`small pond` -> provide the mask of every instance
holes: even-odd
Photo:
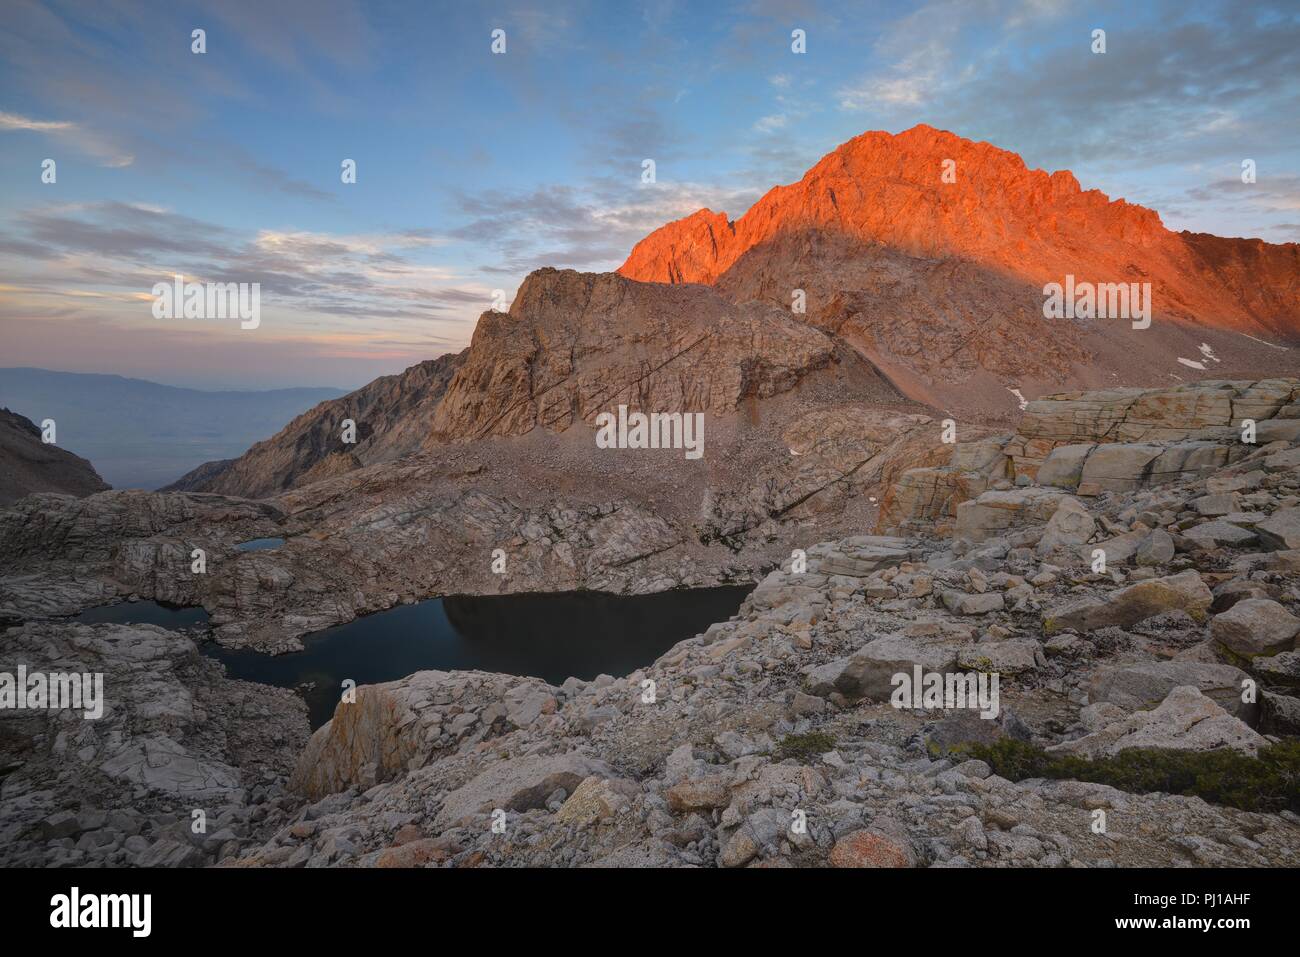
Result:
[[[236,548],[241,551],[255,551],[276,549],[284,544],[285,539],[281,537],[268,537],[251,540],[236,544]]]

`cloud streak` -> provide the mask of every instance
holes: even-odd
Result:
[[[104,166],[114,168],[130,166],[134,162],[135,156],[117,147],[110,138],[70,121],[43,121],[8,112],[0,112],[0,132],[29,131],[46,135],[58,142],[68,144],[78,151],[96,159]]]

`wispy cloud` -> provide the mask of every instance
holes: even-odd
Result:
[[[66,143],[75,149],[100,161],[101,165],[114,168],[126,167],[134,162],[135,156],[121,150],[112,142],[111,138],[70,121],[50,121],[36,120],[14,113],[0,112],[0,131],[29,131],[48,135],[59,142]]]
[[[491,306],[491,288],[466,278],[453,268],[411,257],[444,247],[451,239],[422,230],[345,234],[305,231],[259,230],[251,234],[153,206],[108,201],[54,205],[18,211],[5,228],[12,239],[0,246],[0,258],[18,255],[29,262],[24,292],[31,295],[84,298],[89,295],[131,300],[146,297],[153,284],[179,272],[198,281],[261,282],[264,295],[299,313],[345,317],[466,322]]]

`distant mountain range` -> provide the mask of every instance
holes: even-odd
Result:
[[[89,460],[103,479],[116,488],[157,488],[172,482],[201,463],[240,455],[254,442],[280,430],[287,422],[320,402],[341,396],[345,390],[330,388],[298,388],[262,391],[205,391],[167,386],[152,382],[112,375],[61,372],[34,368],[0,368],[0,406],[38,423],[49,418],[55,420],[57,445]]]

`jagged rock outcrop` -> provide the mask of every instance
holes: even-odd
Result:
[[[1255,703],[1244,700],[1243,691],[1250,677],[1240,669],[1227,664],[1186,660],[1140,661],[1103,666],[1091,675],[1086,687],[1090,703],[1108,702],[1130,712],[1152,709],[1160,705],[1175,688],[1182,686],[1195,687],[1229,713],[1251,724],[1258,715]]]
[[[52,444],[42,443],[40,429],[29,419],[5,409],[0,409],[0,507],[35,492],[52,492],[83,496],[109,488],[88,461]]]
[[[931,445],[928,454],[915,456],[920,462],[903,471],[890,486],[882,501],[877,529],[886,533],[911,529],[942,527],[944,520],[955,516],[958,506],[980,495],[996,483],[1008,481],[1014,475],[1010,458],[1002,450],[1009,437],[1003,435],[946,445]]]
[[[239,458],[203,464],[161,491],[201,491],[255,498],[269,497],[295,487],[357,469],[365,465],[394,460],[421,447],[428,434],[436,410],[453,375],[465,358],[464,351],[419,363],[398,375],[382,377],[347,395],[321,403],[293,420],[274,436],[253,446]],[[356,442],[343,443],[343,423],[350,418],[356,425]]]
[[[521,679],[499,674],[425,671],[395,682],[358,688],[355,701],[339,705],[333,719],[313,734],[290,779],[289,787],[315,800],[353,786],[367,788],[423,766],[446,751],[468,746],[517,728],[526,728],[555,712],[556,702],[550,687],[538,679]]]
[[[1230,715],[1194,686],[1174,687],[1156,709],[1138,711],[1080,738],[1053,746],[1051,751],[1091,757],[1112,756],[1128,748],[1154,748],[1180,750],[1211,750],[1226,748],[1254,753],[1267,741],[1240,720]]]
[[[1085,633],[1108,627],[1129,627],[1152,617],[1177,611],[1187,614],[1197,620],[1204,620],[1213,596],[1197,571],[1187,570],[1176,575],[1139,581],[1102,598],[1082,598],[1052,610],[1044,617],[1043,628],[1047,635],[1066,628]]]
[[[1018,513],[1033,504],[1048,517],[1055,508],[1055,488],[1090,497],[1109,492],[1124,492],[1210,475],[1271,442],[1300,440],[1300,379],[1278,378],[1265,380],[1209,381],[1155,389],[1124,389],[1047,395],[1029,403],[1013,435],[991,436],[940,447],[934,454],[941,464],[927,464],[903,472],[885,496],[876,530],[886,534],[956,519],[961,535],[976,539],[1017,520]],[[1223,495],[1248,487],[1255,478],[1242,477],[1212,490]],[[1262,467],[1289,468],[1289,459],[1268,457]],[[1012,483],[1037,483],[1033,490],[1012,490]],[[1244,441],[1251,423],[1253,442]],[[1284,524],[1286,514],[1268,520]]]
[[[1246,419],[1256,423],[1255,442],[1261,445],[1277,439],[1294,440],[1300,437],[1300,383],[1294,377],[1243,381],[1210,381],[1153,389],[1118,389],[1085,393],[1057,393],[1029,402],[1017,427],[1017,437],[1005,450],[1014,460],[1016,473],[1033,477],[1048,460],[1068,450],[1068,467],[1058,458],[1051,483],[1070,488],[1070,478],[1077,476],[1074,487],[1084,480],[1081,474],[1096,446],[1116,444],[1158,449],[1173,446],[1192,456],[1205,447],[1240,445]],[[1114,463],[1128,475],[1148,471],[1156,481],[1184,470],[1172,465],[1152,465],[1155,455],[1143,459],[1136,453],[1132,462]],[[1224,464],[1223,460],[1208,459],[1195,465],[1211,471]],[[1104,469],[1093,465],[1104,475],[1115,468]],[[1105,454],[1121,450],[1102,449]]]
[[[620,404],[641,412],[699,412],[724,415],[736,412],[742,401],[766,398],[791,389],[806,375],[831,363],[834,349],[830,339],[775,308],[761,305],[736,306],[702,287],[667,288],[636,283],[617,275],[541,269],[524,280],[508,313],[483,313],[464,363],[454,375],[435,416],[432,432],[434,440],[455,441],[525,433],[538,426],[560,432],[575,422],[592,422],[598,413],[614,411]]]

